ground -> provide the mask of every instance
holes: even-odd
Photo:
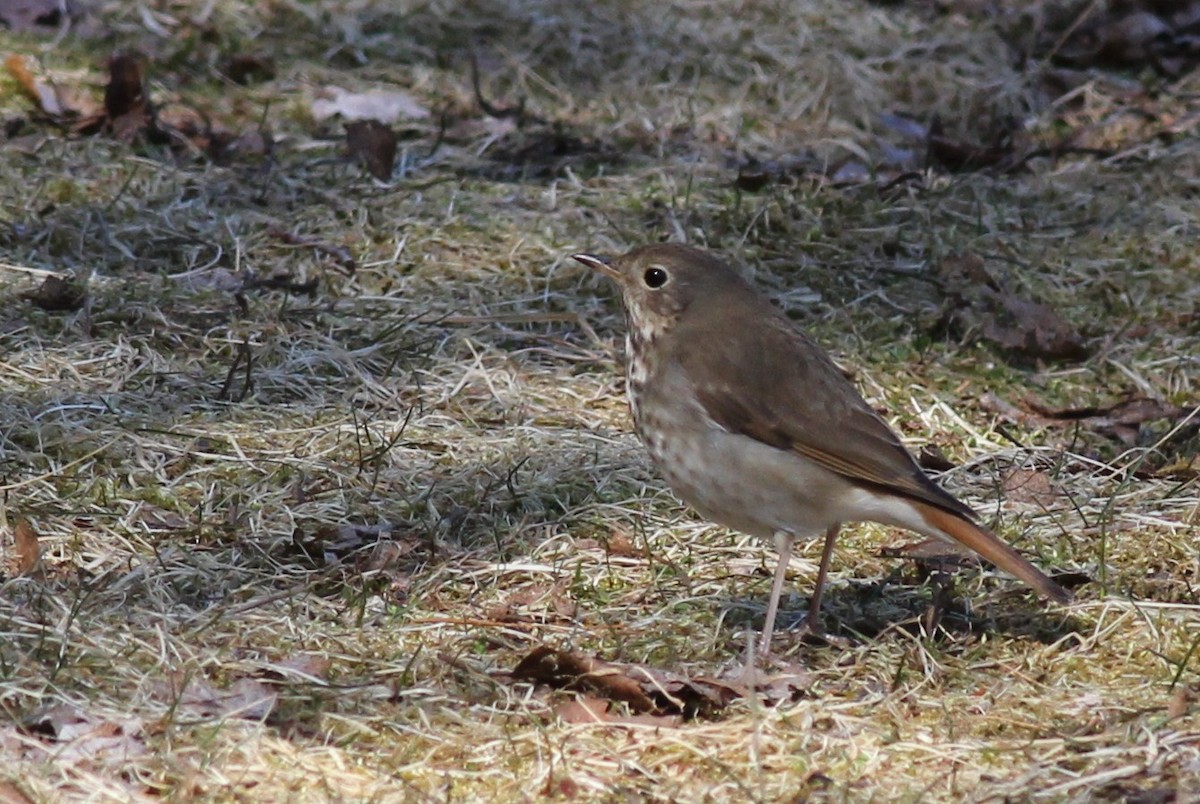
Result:
[[[162,136],[105,123],[89,129],[38,112],[12,67],[0,80],[0,466],[0,795],[4,800],[654,800],[1193,800],[1200,795],[1200,630],[1196,403],[1200,386],[1199,74],[1145,58],[1061,57],[1091,18],[1050,14],[1049,4],[508,0],[425,2],[97,2],[69,27],[0,31],[4,54],[20,54],[40,81],[103,100],[110,54],[137,48]],[[568,257],[669,239],[711,247],[736,263],[828,349],[911,447],[1000,534],[1077,594],[1070,606],[1044,604],[1011,579],[972,564],[948,574],[893,548],[917,538],[876,525],[853,526],[839,541],[826,602],[832,645],[781,631],[764,687],[681,713],[595,703],[607,689],[557,690],[511,672],[539,646],[682,679],[728,678],[760,626],[775,558],[772,547],[705,522],[671,497],[630,430],[621,371],[623,324],[614,290]],[[314,101],[334,86],[404,99],[395,167],[379,181],[346,151],[342,121],[314,116]],[[781,622],[793,625],[804,613],[820,542],[797,548]],[[37,289],[49,275],[66,277],[83,297]],[[1033,344],[1045,329],[1066,332],[1066,352]]]

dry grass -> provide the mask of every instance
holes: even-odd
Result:
[[[280,142],[273,157],[220,166],[101,138],[48,137],[32,154],[0,153],[0,546],[0,757],[0,775],[37,800],[228,799],[526,800],[545,796],[614,800],[1167,800],[1200,797],[1198,521],[1196,474],[1148,475],[1139,468],[1194,456],[1197,446],[1159,421],[1129,448],[1088,430],[1007,424],[979,402],[984,392],[1063,405],[1102,404],[1130,391],[1194,405],[1200,385],[1200,265],[1195,254],[1200,147],[1193,132],[1163,138],[1121,106],[1126,86],[1099,71],[1079,94],[1073,120],[1113,157],[1040,160],[1017,174],[936,174],[886,190],[787,183],[744,195],[730,184],[742,156],[824,164],[879,155],[883,112],[942,118],[950,135],[976,139],[1013,114],[1038,138],[1058,125],[1026,73],[1016,72],[988,20],[864,4],[671,2],[217,3],[101,4],[111,41],[3,37],[7,49],[36,54],[59,82],[102,84],[99,54],[136,41],[151,51],[155,99],[182,97],[247,130],[266,120]],[[944,479],[1044,566],[1091,576],[1070,609],[1043,609],[1011,580],[973,571],[956,580],[956,607],[929,627],[930,590],[878,548],[896,536],[870,526],[848,532],[835,559],[828,614],[849,648],[778,642],[813,674],[806,696],[774,708],[743,700],[717,718],[671,727],[570,725],[552,713],[560,695],[511,683],[503,673],[540,642],[689,673],[714,674],[734,664],[763,616],[772,549],[699,521],[665,491],[629,430],[619,369],[620,321],[611,290],[565,258],[573,249],[616,249],[666,236],[717,247],[742,262],[842,360],[915,447],[936,442],[960,465]],[[433,146],[436,124],[402,146],[400,178],[386,188],[368,181],[306,115],[317,86],[397,84],[458,119],[475,120],[467,61],[478,53],[488,96],[562,123],[581,142],[556,152],[532,127],[495,143],[484,130]],[[1093,357],[1065,367],[1013,368],[984,345],[931,339],[941,299],[925,273],[956,251],[984,254],[1019,292],[1046,302],[1095,340]],[[90,306],[74,313],[44,313],[19,297],[48,270],[87,280]],[[243,310],[218,279],[238,270],[321,279],[316,298],[257,291]],[[212,78],[220,55],[258,49],[276,54],[276,78],[245,89]],[[43,574],[17,577],[11,525],[27,516],[41,536]],[[1195,118],[1196,76],[1166,86],[1154,101],[1159,120]],[[348,277],[314,250],[281,242],[272,226],[350,250],[360,269]],[[1001,478],[1016,466],[1050,476],[1051,497],[1011,499]],[[807,545],[794,560],[789,617],[801,615],[818,545]],[[11,91],[0,102],[6,118],[26,110]]]

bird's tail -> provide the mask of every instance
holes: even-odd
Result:
[[[917,507],[921,516],[932,530],[970,549],[1003,570],[1023,581],[1039,593],[1060,603],[1069,603],[1073,597],[1071,593],[1052,580],[1021,556],[1016,550],[986,529],[958,515],[924,503],[918,503]]]

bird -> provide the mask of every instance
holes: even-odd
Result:
[[[635,429],[653,461],[675,494],[706,518],[731,529],[773,542],[779,554],[759,643],[759,655],[769,655],[790,554],[796,542],[824,538],[823,550],[804,628],[819,634],[821,599],[838,533],[844,524],[867,521],[895,526],[964,546],[1057,603],[1069,603],[1073,596],[978,522],[978,515],[927,476],[887,423],[870,406],[825,351],[735,269],[713,252],[675,242],[642,245],[616,257],[581,252],[571,258],[613,280],[619,289],[626,317],[626,391]]]

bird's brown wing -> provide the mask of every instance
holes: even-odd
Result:
[[[703,315],[687,317],[704,325],[693,334],[682,322],[672,357],[679,362],[710,418],[722,427],[780,449],[793,451],[856,483],[920,500],[962,516],[975,517],[974,512],[929,480],[885,422],[870,407],[827,355],[766,301],[747,300],[743,303],[705,310]],[[736,322],[757,319],[763,324],[745,328]]]

